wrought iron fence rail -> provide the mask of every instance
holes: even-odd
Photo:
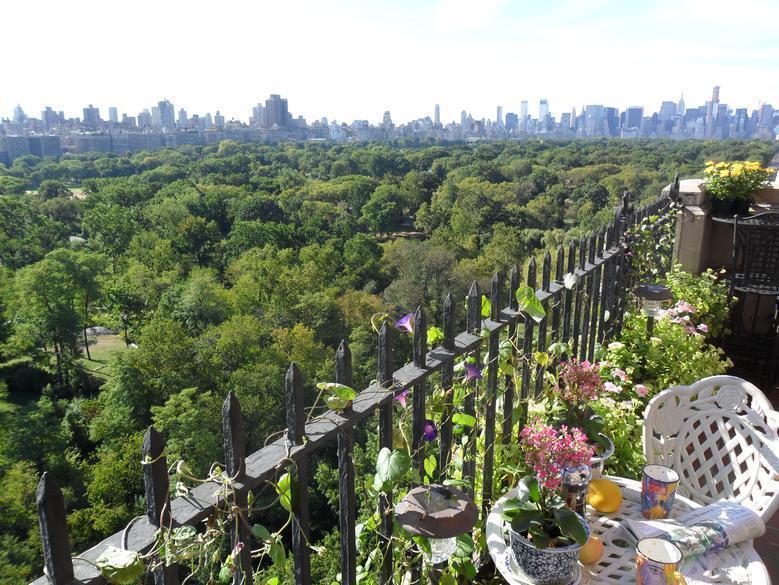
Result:
[[[623,233],[638,221],[662,209],[668,200],[664,199],[634,213],[626,199],[610,228],[569,246],[567,256],[562,246],[556,251],[555,277],[552,281],[552,257],[547,251],[541,266],[541,288],[537,288],[536,258],[531,259],[525,279],[547,311],[538,324],[520,309],[514,294],[521,284],[517,266],[511,270],[507,291],[497,273],[489,284],[490,316],[482,317],[482,296],[475,282],[467,297],[467,330],[455,335],[455,304],[449,294],[443,309],[443,343],[428,350],[425,312],[419,307],[415,316],[413,361],[394,371],[393,328],[385,322],[378,335],[378,380],[358,394],[351,407],[342,412],[328,411],[306,422],[302,375],[293,363],[286,375],[287,434],[246,457],[239,401],[231,393],[224,402],[222,418],[227,473],[234,479],[230,493],[213,481],[194,488],[185,496],[168,501],[168,472],[162,437],[150,426],[143,447],[147,515],[80,555],[93,563],[108,545],[143,551],[152,548],[159,525],[198,525],[229,498],[242,519],[233,534],[233,542],[250,540],[247,513],[247,495],[287,469],[292,472],[292,551],[296,585],[310,585],[308,494],[308,459],[323,446],[337,440],[338,446],[342,583],[356,585],[355,482],[352,454],[354,426],[378,413],[380,447],[393,448],[393,397],[405,387],[413,391],[412,444],[414,459],[420,467],[427,377],[438,372],[445,393],[454,385],[454,362],[462,355],[478,355],[485,348],[490,364],[498,359],[501,334],[505,328],[515,342],[511,352],[525,357],[518,366],[518,389],[512,377],[506,377],[500,424],[497,419],[498,368],[490,367],[485,382],[484,411],[477,416],[473,394],[466,398],[463,411],[477,418],[484,428],[465,430],[471,440],[464,457],[463,477],[470,480],[472,492],[475,478],[475,438],[483,429],[485,440],[481,500],[483,516],[492,504],[494,451],[498,433],[504,445],[516,440],[512,415],[515,399],[525,400],[541,391],[543,367],[531,364],[529,357],[558,341],[573,342],[573,357],[592,359],[596,345],[618,332],[634,275],[629,274],[623,248]],[[75,580],[88,585],[101,585],[105,582],[92,563],[71,559],[63,496],[49,474],[44,473],[38,488],[37,501],[47,573],[32,585],[70,585]],[[437,476],[443,480],[452,447],[452,406],[448,403],[440,428],[440,446]],[[344,341],[336,353],[335,381],[352,385],[351,352]],[[239,559],[234,585],[251,585],[252,573],[249,545]],[[392,531],[391,496],[379,496],[380,533],[387,537]],[[174,585],[179,581],[176,567],[157,570],[156,585]],[[381,573],[383,583],[393,582],[391,542],[389,538]],[[578,284],[566,287],[563,279],[568,273],[578,277]],[[520,427],[526,422],[523,411]]]

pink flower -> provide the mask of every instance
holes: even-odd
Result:
[[[709,329],[707,325],[705,324],[699,324],[697,327],[698,331],[702,332],[703,333],[708,333],[709,331]]]
[[[554,387],[554,392],[569,404],[579,404],[597,399],[604,389],[603,381],[599,373],[600,368],[598,364],[592,364],[587,360],[580,362],[573,360],[562,364],[558,380],[558,385]]]
[[[612,382],[606,382],[604,383],[604,387],[607,392],[616,393],[620,393],[623,389],[618,385]]]
[[[520,433],[522,450],[527,464],[532,467],[539,482],[544,487],[550,489],[556,489],[560,486],[564,469],[588,465],[593,454],[594,450],[585,434],[578,428],[569,429],[564,425],[558,430],[543,423],[537,419],[533,419]]]
[[[675,306],[676,310],[679,312],[683,312],[693,314],[697,312],[697,308],[689,303],[685,301],[678,301]]]
[[[620,369],[616,369],[612,371],[612,375],[620,380],[624,382],[628,382],[628,377],[626,372],[624,370]]]
[[[647,396],[650,390],[648,387],[642,384],[637,384],[634,388],[634,390],[638,396],[643,397]]]

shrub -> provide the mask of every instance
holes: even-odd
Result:
[[[694,325],[704,325],[708,327],[708,333],[713,337],[719,337],[725,332],[730,311],[735,300],[730,297],[728,284],[721,280],[718,274],[710,269],[699,275],[684,271],[678,264],[667,274],[667,285],[673,293],[677,301],[683,300],[697,309],[690,317]]]

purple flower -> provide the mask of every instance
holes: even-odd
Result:
[[[437,428],[434,422],[430,419],[426,419],[424,423],[422,436],[424,440],[430,442],[436,439],[437,435]]]
[[[611,382],[605,382],[604,385],[604,389],[608,392],[616,393],[620,393],[622,389],[621,388],[620,386]]]
[[[243,542],[238,542],[233,549],[231,553],[233,557],[237,557],[243,549],[245,546]]]
[[[401,392],[394,397],[394,400],[398,401],[404,409],[407,405],[406,400],[409,393],[409,389],[408,388],[404,388]]]
[[[395,327],[402,330],[405,330],[409,333],[413,333],[413,313],[409,313],[398,319],[395,323]]]
[[[705,324],[699,324],[697,327],[698,331],[705,333],[708,333],[709,329],[707,325]]]
[[[466,372],[465,383],[468,383],[475,380],[483,380],[481,368],[478,365],[470,363],[465,363],[464,367]]]

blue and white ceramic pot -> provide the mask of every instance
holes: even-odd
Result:
[[[511,550],[519,567],[534,585],[569,585],[574,578],[581,545],[575,544],[565,547],[557,548],[537,549],[528,539],[511,529],[510,524],[506,524],[510,535]],[[580,521],[584,527],[588,538],[591,533],[585,519],[579,516]]]

